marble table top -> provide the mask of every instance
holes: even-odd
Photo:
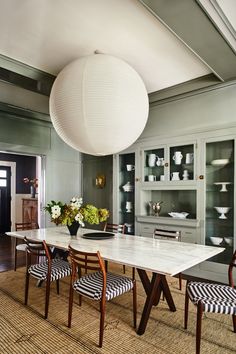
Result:
[[[100,251],[102,257],[107,260],[145,270],[172,276],[190,268],[218,254],[225,249],[221,247],[216,247],[186,243],[167,240],[161,240],[138,236],[120,234],[116,234],[113,238],[100,240],[86,239],[82,237],[84,233],[95,232],[95,230],[82,228],[79,229],[77,236],[70,236],[66,227],[60,226],[50,228],[31,230],[6,232],[8,236],[13,236],[18,238],[22,238],[26,237],[33,240],[45,240],[48,245],[67,250],[69,244],[74,248],[81,251],[92,252]]]

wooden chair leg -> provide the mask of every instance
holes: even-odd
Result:
[[[17,248],[16,250],[17,242],[17,238],[14,238],[13,244],[14,248],[14,271],[16,271],[17,265]]]
[[[25,300],[24,304],[27,305],[28,301],[28,297],[29,281],[29,276],[30,276],[28,272],[28,269],[26,269],[26,275],[25,290]]]
[[[125,274],[126,270],[126,268],[124,264],[123,266],[123,274]]]
[[[185,305],[184,320],[184,328],[187,329],[188,321],[188,317],[189,301],[189,297],[187,289],[188,283],[187,281],[186,288],[185,301]]]
[[[105,260],[105,269],[107,273],[108,271],[108,262],[109,261]]]
[[[137,320],[137,295],[136,284],[136,280],[133,280],[133,322],[134,328],[136,328]]]
[[[50,279],[47,279],[46,284],[46,291],[45,306],[45,314],[44,318],[47,319],[48,315],[49,304],[50,290],[50,283],[51,285]]]
[[[136,268],[132,267],[132,278],[134,281],[135,277],[135,269]]]
[[[197,316],[196,333],[196,354],[200,354],[201,335],[202,318],[203,310],[202,304],[199,300],[199,302],[197,306]]]
[[[101,299],[100,306],[100,324],[99,341],[99,346],[101,349],[103,342],[104,327],[105,315],[105,301],[102,301]]]
[[[59,287],[60,289],[59,284],[59,279],[56,280],[57,292],[58,296],[59,294]]]
[[[69,301],[68,317],[68,327],[71,328],[72,315],[73,301],[74,290],[73,290],[72,286],[70,286]]]
[[[79,306],[83,305],[82,304],[82,295],[79,295]]]
[[[180,272],[178,276],[179,280],[179,289],[181,292],[182,288],[182,275]]]
[[[236,315],[234,315],[232,316],[233,322],[233,326],[235,334],[236,332]]]

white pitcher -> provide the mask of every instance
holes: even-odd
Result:
[[[171,180],[173,181],[180,180],[179,173],[180,172],[174,172],[172,173],[171,174]]]
[[[156,165],[159,166],[164,166],[164,162],[165,164],[164,159],[165,158],[161,158],[157,156],[157,158]]]
[[[181,163],[181,159],[182,161],[183,156],[181,152],[182,151],[176,151],[174,154],[173,159],[175,163],[175,165],[180,165]]]

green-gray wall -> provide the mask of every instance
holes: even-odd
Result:
[[[59,137],[50,123],[30,119],[26,119],[9,114],[0,111],[0,150],[9,152],[40,155],[45,156],[45,201],[46,203],[52,199],[68,202],[73,195],[81,196],[81,154],[64,143]]]
[[[192,93],[171,99],[165,101],[161,103],[151,105],[148,121],[144,131],[139,140],[162,136],[160,137],[182,136],[193,133],[202,132],[209,130],[214,130],[222,128],[229,128],[229,134],[230,132],[230,127],[236,125],[236,83],[225,85],[217,89],[204,90],[198,93]]]
[[[105,208],[109,210],[111,216],[112,218],[113,202],[112,198],[113,176],[113,160],[112,155],[102,157],[98,157],[84,154],[83,157],[83,188],[84,202],[93,204],[98,207]],[[98,188],[96,185],[96,176],[100,174],[105,175],[106,181],[104,188]],[[109,221],[112,221],[111,217]]]

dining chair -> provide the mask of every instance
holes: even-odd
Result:
[[[157,228],[155,228],[153,234],[153,238],[166,239],[180,242],[181,240],[181,233],[180,231],[170,230],[165,230]],[[182,290],[182,277],[181,273],[178,274],[179,282],[179,290]]]
[[[71,275],[71,267],[69,263],[59,258],[52,258],[50,248],[48,248],[45,241],[36,241],[30,240],[25,237],[24,240],[26,244],[26,255],[27,253],[26,262],[26,271],[25,294],[25,306],[28,302],[28,297],[29,281],[30,275],[40,281],[46,281],[45,307],[45,313],[44,318],[46,319],[48,316],[49,301],[50,289],[51,282],[56,281],[57,283],[57,294],[59,294],[59,279],[66,277]],[[42,257],[46,260],[36,264],[32,264],[32,255],[34,255]]]
[[[125,225],[123,224],[118,224],[108,223],[106,222],[104,226],[104,227],[103,231],[115,233],[115,234],[120,233],[124,234],[125,230]],[[105,261],[105,268],[107,272],[108,270],[108,261]],[[125,275],[125,265],[123,265],[123,272]]]
[[[76,250],[69,246],[69,256],[71,261],[72,269],[70,288],[69,300],[68,323],[68,327],[71,328],[72,317],[73,297],[75,290],[79,295],[79,307],[82,303],[82,295],[90,299],[95,300],[100,302],[100,320],[99,343],[99,347],[102,347],[103,340],[105,313],[105,309],[106,301],[110,301],[116,297],[132,290],[133,292],[133,316],[134,328],[136,328],[137,297],[136,294],[136,283],[135,279],[132,279],[125,276],[106,272],[104,262],[98,250],[96,253],[89,253]],[[81,276],[83,268],[94,272],[91,272]]]
[[[16,272],[17,264],[17,253],[18,251],[22,251],[25,252],[26,250],[26,244],[21,242],[23,241],[18,239],[19,238],[14,237],[14,269]],[[15,223],[15,230],[18,231],[35,229],[39,229],[39,225],[38,224],[33,222],[28,222],[30,223]]]
[[[197,308],[196,338],[196,354],[200,354],[201,333],[201,329],[202,317],[203,312],[209,312],[214,313],[227,314],[232,315],[233,323],[233,329],[236,334],[236,289],[234,288],[233,273],[233,268],[236,267],[236,250],[228,267],[228,273],[229,285],[225,285],[210,283],[199,282],[191,281],[187,281],[186,287],[185,306],[184,324],[184,328],[187,329],[188,316],[189,298]]]

